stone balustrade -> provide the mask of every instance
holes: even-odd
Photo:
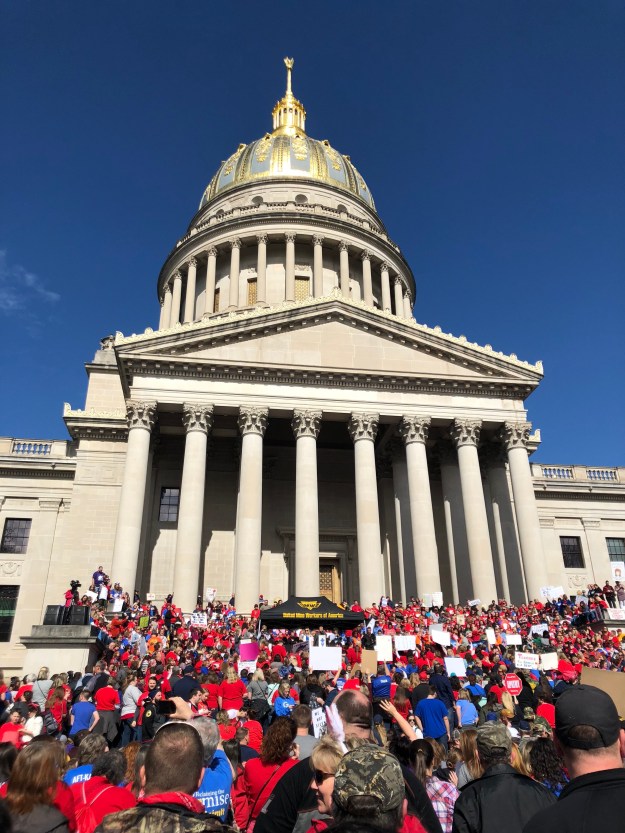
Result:
[[[554,465],[532,463],[532,474],[534,479],[567,482],[619,483],[625,482],[625,469],[621,467],[598,467]]]

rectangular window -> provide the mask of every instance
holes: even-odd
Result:
[[[19,519],[7,518],[5,522],[0,549],[0,553],[25,554],[27,550],[31,526],[31,519]]]
[[[304,301],[310,296],[310,279],[306,276],[295,276],[295,301]]]
[[[625,538],[606,538],[606,542],[610,561],[625,561]]]
[[[217,288],[214,293],[214,312],[219,312],[220,310],[220,290],[221,289]]]
[[[561,536],[560,539],[562,553],[563,557],[564,567],[572,569],[582,569],[585,567],[581,544],[581,539],[578,537],[572,537]]]
[[[18,585],[0,585],[0,642],[9,642],[10,640],[20,587]]]
[[[257,300],[257,278],[250,278],[247,283],[247,305],[252,306],[256,304]]]
[[[177,522],[180,497],[180,489],[166,487],[161,489],[159,513],[159,521],[173,523]]]

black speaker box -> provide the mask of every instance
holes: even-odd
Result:
[[[47,605],[43,621],[43,625],[62,625],[65,607],[61,605]]]
[[[69,615],[65,624],[74,625],[90,625],[90,609],[85,606],[73,606],[69,608]]]

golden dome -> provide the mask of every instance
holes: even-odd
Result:
[[[305,134],[305,108],[292,94],[291,81],[292,59],[286,58],[287,76],[287,88],[284,96],[273,108],[273,132],[247,145],[241,143],[233,155],[221,165],[204,192],[200,205],[200,209],[231,188],[256,182],[260,184],[267,179],[298,178],[319,182],[345,190],[360,199],[371,208],[375,209],[374,201],[368,187],[348,156],[343,155],[333,148],[327,140],[318,141]]]

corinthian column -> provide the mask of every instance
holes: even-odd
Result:
[[[268,410],[264,408],[242,406],[239,413],[238,426],[242,436],[239,485],[239,496],[236,521],[235,592],[236,609],[239,614],[249,616],[254,605],[258,600],[260,584],[261,535],[262,531],[262,478],[263,438],[267,426]]]
[[[363,250],[361,254],[362,266],[363,294],[363,300],[367,306],[373,306],[372,276],[371,273],[371,253],[367,250]]]
[[[268,237],[265,233],[257,236],[257,242],[258,246],[257,253],[257,305],[264,305],[266,302],[266,277],[267,255],[267,243]]]
[[[323,297],[323,236],[317,235],[313,237],[314,252],[313,253],[313,293],[314,297]]]
[[[231,249],[230,279],[229,296],[229,309],[237,309],[239,305],[239,287],[240,265],[240,255],[241,243],[240,239],[236,238],[230,241]]]
[[[377,601],[384,589],[377,487],[374,444],[380,417],[376,414],[353,413],[348,424],[348,429],[354,445],[358,560],[360,587],[360,598],[365,606]]]
[[[322,412],[318,411],[296,410],[292,420],[292,427],[296,440],[295,548],[295,595],[300,596],[310,595],[315,596],[319,595],[319,530],[318,507],[317,456],[317,439],[321,425]]]
[[[492,554],[477,448],[481,426],[481,421],[463,420],[456,419],[450,432],[457,451],[466,529],[473,590],[474,595],[487,605],[497,598],[497,593]]]
[[[285,300],[288,302],[295,302],[295,243],[296,235],[293,233],[285,233],[286,247],[285,274]]]
[[[382,298],[382,310],[391,312],[391,294],[390,287],[389,268],[388,263],[382,262],[380,267]]]
[[[405,444],[407,465],[412,534],[418,595],[422,598],[425,593],[441,592],[440,577],[429,476],[426,453],[426,444],[431,419],[422,417],[404,416],[399,427],[399,432]]]
[[[529,463],[527,448],[531,423],[527,422],[517,423],[505,422],[502,432],[502,437],[505,442],[508,458],[521,552],[529,600],[540,599],[540,587],[548,585],[539,521]]]
[[[196,293],[196,281],[197,259],[192,256],[188,264],[187,278],[183,322],[185,323],[194,321]]]
[[[211,315],[214,311],[215,291],[217,250],[214,246],[207,250],[207,268],[206,277],[205,300],[204,315]]]
[[[171,313],[169,327],[172,327],[180,321],[181,302],[182,282],[182,276],[179,270],[173,276],[173,288]]]
[[[341,294],[348,299],[350,297],[349,276],[349,249],[348,244],[343,241],[339,242],[340,264],[340,286]]]
[[[412,310],[413,304],[412,297],[409,291],[406,291],[404,297],[404,316],[407,320],[412,318]]]
[[[403,284],[400,277],[396,276],[394,280],[394,296],[395,316],[403,318],[404,316],[403,291]]]
[[[172,303],[172,293],[170,285],[168,283],[165,288],[161,329],[166,329],[170,327]]]
[[[213,406],[183,404],[183,422],[186,432],[184,460],[181,487],[175,557],[174,586],[174,601],[184,612],[189,613],[195,609],[198,594],[201,552],[206,468],[207,436],[212,427],[213,417]]]
[[[111,578],[122,585],[132,598],[135,585],[142,526],[151,432],[156,418],[156,402],[143,402],[127,401],[126,406],[129,431],[124,472],[120,495],[117,525],[112,559]]]

